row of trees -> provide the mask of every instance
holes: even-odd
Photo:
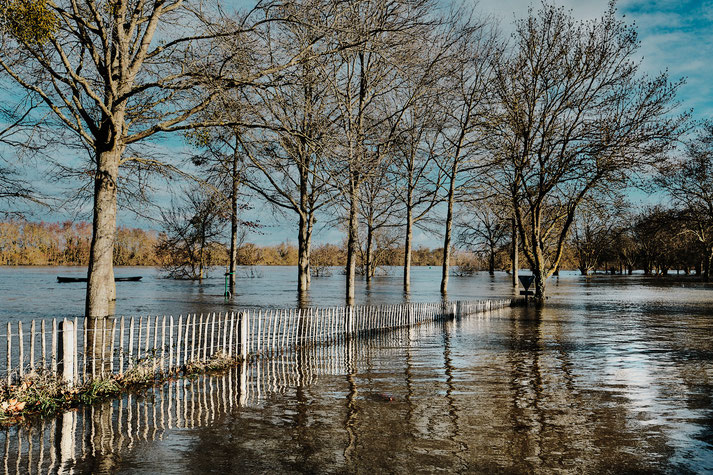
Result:
[[[705,246],[699,243],[691,226],[690,216],[684,211],[674,208],[667,208],[659,205],[646,208],[637,214],[625,212],[613,219],[602,221],[600,217],[593,217],[592,221],[578,223],[571,239],[573,263],[584,276],[597,269],[611,273],[631,273],[636,269],[640,269],[647,275],[667,275],[671,272],[690,274],[694,272],[703,281],[709,281],[710,265],[706,260],[707,252]]]
[[[674,115],[676,84],[665,76],[645,77],[633,57],[639,44],[634,29],[617,19],[613,2],[601,18],[578,22],[566,10],[546,3],[538,10],[529,10],[509,40],[500,35],[492,22],[434,0],[314,0],[258,2],[250,12],[229,12],[218,3],[184,0],[11,0],[3,5],[1,69],[51,116],[41,124],[51,131],[69,131],[64,143],[74,143],[90,151],[94,210],[87,293],[87,316],[105,316],[115,293],[112,266],[118,198],[123,193],[134,206],[143,196],[146,172],[189,174],[184,163],[159,160],[149,153],[158,136],[179,131],[197,151],[192,164],[211,201],[222,203],[218,212],[231,223],[231,271],[236,264],[244,196],[258,196],[297,221],[299,292],[310,286],[311,244],[317,218],[343,227],[346,234],[346,300],[352,304],[357,263],[361,253],[369,278],[387,239],[403,242],[404,289],[409,291],[414,228],[421,227],[443,235],[441,292],[446,293],[456,217],[461,203],[474,202],[513,220],[526,262],[535,275],[536,298],[544,300],[546,279],[558,269],[581,204],[629,186],[631,174],[658,161],[683,131],[687,117]],[[179,228],[166,234],[173,249],[183,246]],[[209,233],[199,226],[199,240]],[[179,220],[165,215],[174,226]]]
[[[86,266],[89,259],[91,236],[91,224],[84,222],[64,222],[60,223],[32,222],[21,220],[0,221],[0,265],[77,265]],[[114,266],[161,266],[172,272],[174,277],[189,278],[200,278],[198,266],[190,266],[191,259],[168,252],[166,246],[168,239],[164,234],[135,228],[118,227],[114,251]],[[241,243],[237,250],[237,264],[245,266],[266,265],[296,266],[298,261],[298,250],[296,246],[284,243],[272,246],[259,246],[252,243]],[[325,267],[344,266],[346,261],[345,246],[322,244],[315,246],[313,260],[316,266]],[[219,240],[209,242],[204,250],[203,267],[228,265],[230,249]],[[420,247],[414,250],[414,265],[438,266],[442,257],[442,249],[431,249]],[[378,261],[378,266],[395,266],[403,262],[404,248],[391,247],[379,250],[382,256]],[[358,256],[359,273],[365,272],[364,256]]]
[[[570,265],[579,269],[585,275],[596,269],[625,271],[630,273],[636,268],[648,273],[668,274],[672,270],[695,273],[707,282],[713,269],[713,124],[707,122],[700,125],[676,154],[654,164],[651,175],[639,184],[647,190],[661,193],[667,204],[650,205],[635,212],[623,198],[619,190],[611,189],[585,197],[580,203],[562,247],[561,257],[569,257]],[[493,263],[496,249],[502,252],[511,245],[504,242],[510,239],[507,211],[494,204],[465,213],[472,219],[462,225],[463,232],[461,243],[488,255]],[[561,259],[555,269],[569,267]]]
[[[395,1],[390,34],[357,36],[365,43],[335,55],[321,55],[293,71],[286,84],[256,92],[244,89],[232,107],[253,123],[278,124],[272,127],[232,128],[217,137],[204,137],[207,150],[216,158],[215,143],[226,145],[222,157],[248,156],[239,180],[280,210],[298,217],[299,291],[309,287],[310,243],[316,215],[341,223],[347,234],[347,298],[351,300],[357,259],[361,256],[367,280],[373,275],[380,250],[403,242],[404,290],[409,291],[414,226],[440,231],[444,238],[441,289],[446,293],[456,211],[468,202],[481,216],[506,214],[514,219],[526,260],[536,276],[538,298],[543,298],[545,280],[559,269],[580,204],[610,196],[631,183],[628,173],[656,163],[681,131],[686,118],[672,115],[676,87],[664,76],[645,78],[636,76],[638,65],[630,59],[637,46],[635,31],[615,18],[613,7],[600,19],[590,23],[577,22],[561,9],[547,5],[518,24],[513,45],[505,45],[488,23],[464,18],[462,12],[434,19],[429,2],[417,2],[418,22]],[[288,56],[300,42],[315,38],[317,25],[303,23],[291,26],[267,50],[271,57]],[[376,28],[385,20],[368,8],[376,4],[367,2],[351,13],[353,23]],[[328,49],[329,34],[315,45]],[[498,234],[509,228],[501,224]]]
[[[673,207],[651,206],[635,212],[622,204],[608,208],[597,202],[593,210],[587,207],[573,225],[573,230],[565,249],[560,270],[579,270],[584,276],[594,271],[628,274],[639,268],[646,274],[693,273],[705,280],[709,280],[710,266],[707,260],[708,250],[698,239],[692,211]],[[85,222],[39,223],[16,220],[0,222],[0,265],[87,265],[91,239],[91,225]],[[474,212],[473,221],[460,224],[457,242],[469,250],[455,251],[455,273],[461,275],[485,269],[492,274],[497,270],[511,270],[511,238],[509,222],[494,215],[488,207],[489,213]],[[188,258],[164,252],[166,235],[135,228],[118,227],[114,252],[114,266],[164,266],[177,277],[198,278],[197,267],[190,267]],[[237,264],[245,266],[264,265],[296,266],[298,261],[298,248],[285,242],[274,246],[259,246],[252,243],[240,243],[237,252]],[[314,247],[312,254],[312,276],[320,274],[314,267],[329,267],[344,266],[346,261],[346,245],[322,244]],[[403,263],[405,252],[404,247],[388,243],[385,248],[378,244],[373,248],[372,273],[382,266],[398,266]],[[220,239],[206,245],[203,267],[229,265],[229,250]],[[412,261],[414,266],[440,266],[444,249],[419,247],[413,250]],[[357,260],[357,274],[367,275],[366,254],[362,248]]]

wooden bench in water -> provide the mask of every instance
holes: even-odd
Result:
[[[57,281],[60,283],[83,282],[87,282],[87,277],[67,277],[57,276]],[[141,280],[143,276],[133,276],[129,277],[115,277],[115,282],[137,282]]]

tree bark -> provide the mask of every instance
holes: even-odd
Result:
[[[404,292],[410,292],[410,275],[412,260],[412,250],[413,228],[413,212],[411,206],[411,197],[409,193],[407,208],[406,227],[406,231],[404,251],[404,276],[403,278]]]
[[[449,263],[451,251],[451,236],[453,216],[453,211],[455,192],[455,177],[457,170],[457,162],[455,162],[451,174],[448,196],[447,213],[445,227],[442,269],[442,277],[440,289],[441,294],[444,295],[447,293],[447,289],[449,273]]]
[[[489,257],[489,275],[493,276],[495,272],[495,251],[492,247],[490,250]]]
[[[354,305],[355,287],[356,256],[358,239],[358,215],[359,189],[356,183],[357,180],[353,177],[350,184],[350,203],[348,233],[347,252],[346,275],[346,301],[347,305]]]
[[[309,287],[309,243],[308,220],[304,214],[300,213],[298,235],[298,292],[302,293],[307,291]]]
[[[532,270],[535,277],[534,284],[535,282],[535,293],[534,297],[536,305],[543,305],[545,300],[546,276],[543,269]]]
[[[546,275],[545,261],[539,232],[541,219],[541,212],[538,205],[532,211],[532,243],[534,244],[533,255],[534,259],[532,272],[535,278],[535,294],[534,298],[537,305],[543,305],[545,300],[545,294],[547,274]]]
[[[306,265],[306,272],[307,288],[309,288],[311,284],[311,242],[313,232],[314,220],[314,216],[313,211],[310,211],[308,222],[306,244],[306,249],[305,251],[307,264]]]
[[[516,226],[516,222],[515,218],[511,218],[512,232],[512,248],[511,252],[512,254],[511,258],[512,272],[512,283],[513,287],[518,288],[519,272],[519,243],[518,241],[519,237],[518,232]]]
[[[371,221],[367,225],[367,234],[366,243],[365,270],[366,282],[368,286],[371,282],[371,278],[374,273],[372,269],[373,265],[372,244],[373,238],[373,227]]]
[[[310,259],[312,243],[312,228],[314,224],[314,218],[300,213],[300,218],[299,227],[297,235],[297,292],[301,294],[308,291],[311,280]]]
[[[110,315],[110,303],[116,299],[116,290],[113,269],[113,253],[116,229],[118,168],[122,151],[121,147],[115,146],[113,149],[99,152],[97,158],[97,168],[95,178],[92,237],[87,275],[88,279],[85,306],[85,316],[90,317],[100,318]]]
[[[235,286],[236,282],[235,275],[237,264],[238,208],[238,186],[239,184],[237,156],[234,156],[232,166],[232,179],[231,202],[231,232],[230,251],[229,274],[229,291],[231,296],[235,296]]]

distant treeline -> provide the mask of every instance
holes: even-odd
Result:
[[[91,223],[67,221],[62,223],[33,222],[13,220],[0,223],[0,265],[88,265],[92,231]],[[134,228],[118,227],[114,255],[114,264],[124,266],[159,265],[155,250],[159,235],[155,232]]]
[[[18,220],[0,222],[0,265],[35,265],[39,266],[68,265],[84,266],[88,264],[92,229],[90,223],[65,221],[61,223],[33,222]],[[158,250],[161,234],[154,231],[125,227],[118,227],[114,252],[114,264],[118,266],[163,266],[164,258]],[[270,246],[260,246],[247,242],[238,249],[238,265],[296,265],[298,257],[297,247],[287,243]],[[311,254],[315,266],[343,266],[346,261],[346,252],[343,246],[323,244],[314,247]],[[430,249],[423,247],[413,250],[413,265],[439,266],[443,253],[442,248]],[[207,265],[226,265],[228,261],[228,251],[224,245],[214,244],[207,251]],[[402,265],[404,257],[404,249],[395,247],[384,251],[379,263],[383,265]]]

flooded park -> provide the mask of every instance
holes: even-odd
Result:
[[[4,0],[0,5],[0,444],[3,473],[713,473],[713,88],[711,2],[565,1],[325,0]]]
[[[396,473],[435,472],[643,472],[700,473],[713,470],[713,350],[712,287],[692,281],[655,279],[641,275],[583,277],[566,272],[547,283],[550,297],[544,309],[516,307],[298,348],[276,356],[255,359],[224,372],[179,379],[92,406],[81,406],[55,418],[38,419],[3,431],[4,473],[86,472],[105,473],[265,473],[361,473],[378,469]],[[157,271],[143,268],[144,282],[118,285],[117,314],[134,315],[267,307],[286,308],[298,305],[291,273],[268,267],[245,270],[233,303],[224,302],[220,273],[202,284],[161,279]],[[0,303],[4,320],[81,315],[82,285],[56,284],[53,269],[12,269],[16,284],[28,281]],[[400,277],[396,269],[357,291],[357,303],[375,305],[409,301],[436,302],[438,269],[415,269],[412,292],[405,296],[400,290]],[[514,295],[507,273],[452,278],[453,299],[510,298]],[[338,305],[344,277],[337,272],[313,283],[309,302]],[[33,308],[26,303],[40,291],[47,296],[44,308]],[[137,269],[117,269],[117,275],[136,274]]]

